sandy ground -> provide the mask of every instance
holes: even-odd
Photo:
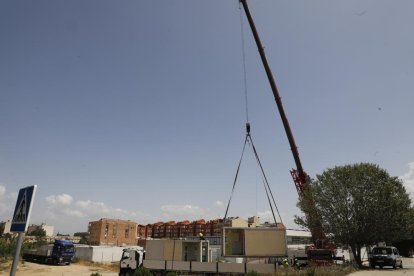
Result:
[[[15,276],[56,276],[73,276],[77,275],[82,276],[89,276],[95,272],[99,272],[103,276],[116,276],[119,274],[106,268],[97,266],[81,264],[77,264],[77,263],[69,265],[60,266],[46,265],[28,262],[23,263],[25,264],[19,263],[18,265],[18,269]],[[6,269],[0,272],[1,276],[10,274],[11,264]]]
[[[112,270],[104,267],[86,263],[77,263],[66,266],[56,266],[46,265],[28,262],[23,263],[25,264],[19,263],[16,276],[55,276],[71,276],[69,275],[89,276],[95,272],[99,272],[103,276],[117,276],[118,272]],[[374,276],[399,275],[414,276],[414,258],[404,258],[403,261],[404,269],[394,269],[390,267],[386,267],[382,269],[372,269],[360,271],[350,274],[352,276]],[[10,275],[11,262],[8,267],[4,267],[0,273],[0,276]]]

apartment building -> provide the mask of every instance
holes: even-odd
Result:
[[[11,227],[11,221],[9,220],[5,221],[0,222],[0,236],[4,234],[8,234],[12,232],[10,231]]]
[[[227,227],[247,227],[249,226],[248,221],[239,217],[230,217],[225,220],[227,221],[224,221],[224,226]]]
[[[209,237],[210,236],[221,236],[222,234],[223,220],[221,219],[214,219],[216,220],[211,220],[206,223],[205,232],[205,236]]]
[[[32,224],[28,226],[27,230],[27,234],[28,236],[33,235],[31,234],[39,229],[43,229],[45,231],[46,237],[52,237],[54,233],[54,226],[50,225],[45,225],[47,224],[43,223],[39,225]]]
[[[157,239],[158,238],[165,238],[165,231],[164,222],[157,222],[152,225],[152,237]]]
[[[164,237],[167,238],[175,238],[175,232],[173,231],[175,228],[175,221],[169,221],[163,224],[164,230]]]
[[[110,219],[102,218],[101,220],[89,222],[88,231],[89,235],[88,245],[109,245],[116,246],[137,245],[137,223],[129,220],[124,220]]]
[[[190,222],[191,221],[186,220],[178,222],[173,221],[163,222],[161,221],[153,224],[141,225],[137,225],[137,237],[140,239],[148,239],[152,238],[157,239],[161,239],[166,238],[175,239],[193,237],[198,237],[200,232],[206,237],[221,237],[222,235],[223,227],[248,227],[252,228],[259,227],[271,227],[284,228],[283,224],[279,223],[275,224],[266,222],[260,225],[259,218],[255,216],[248,218],[248,220],[238,217],[234,217],[226,218],[225,222],[221,219],[215,219],[207,221],[202,219]]]
[[[176,227],[175,233],[177,238],[184,238],[189,236],[190,232],[189,233],[189,228],[191,223],[187,220],[180,222],[176,224],[175,229]]]
[[[206,223],[204,219],[199,219],[201,220],[193,221],[189,226],[189,231],[190,235],[197,236],[201,233],[204,235],[205,235],[206,225]]]

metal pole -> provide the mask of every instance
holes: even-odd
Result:
[[[16,272],[17,268],[17,265],[19,261],[19,259],[21,248],[25,235],[24,231],[23,233],[22,231],[20,234],[19,232],[18,238],[15,255],[13,260],[12,267],[10,272],[10,276],[14,276]]]
[[[175,252],[175,238],[173,241],[173,248],[172,263],[171,270],[174,270],[174,266]]]

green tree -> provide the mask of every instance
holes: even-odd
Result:
[[[74,235],[76,237],[81,237],[81,238],[79,242],[81,244],[87,244],[88,240],[89,234],[88,232],[75,232]]]
[[[35,236],[36,237],[36,241],[32,244],[27,246],[29,247],[27,248],[37,248],[42,246],[43,245],[47,244],[46,239],[46,232],[43,228],[39,227],[37,229],[33,230],[30,234],[31,236]]]
[[[39,239],[42,239],[46,237],[46,232],[43,228],[39,227],[38,227],[29,234],[32,236],[34,236]]]
[[[361,248],[378,242],[395,243],[402,239],[410,226],[409,220],[411,211],[411,201],[401,181],[396,177],[392,177],[383,169],[376,165],[367,163],[342,166],[328,169],[311,182],[305,194],[300,200],[298,204],[301,209],[320,217],[324,231],[330,234],[336,243],[350,246],[358,266],[362,266],[361,257]],[[309,228],[309,223],[305,217],[296,217],[296,223]]]

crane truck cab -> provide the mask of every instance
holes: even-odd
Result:
[[[122,258],[121,256],[120,265],[119,276],[122,276],[133,275],[136,269],[142,266],[144,258],[145,258],[145,252],[146,251],[141,248],[125,248],[127,249],[123,249]]]

